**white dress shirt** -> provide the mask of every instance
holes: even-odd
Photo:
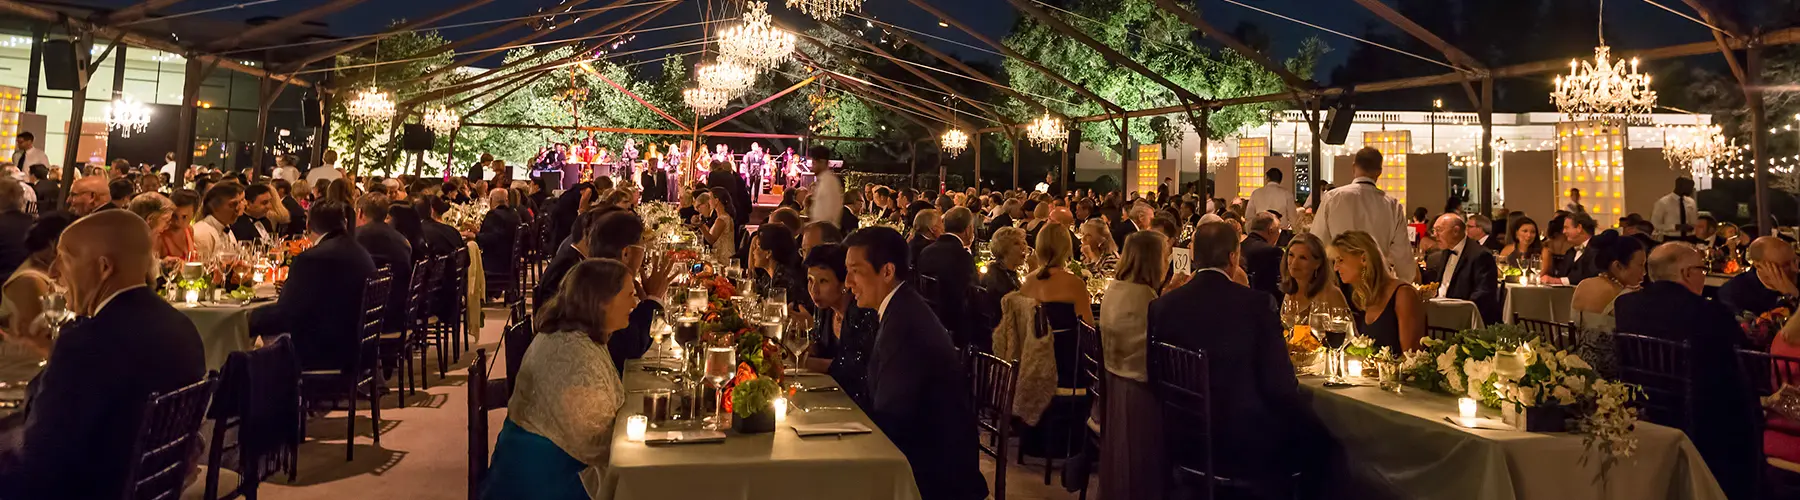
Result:
[[[1656,200],[1650,221],[1655,227],[1655,235],[1665,238],[1677,237],[1681,234],[1676,225],[1683,223],[1683,210],[1685,210],[1685,225],[1694,225],[1695,219],[1699,216],[1694,198],[1670,193]]]
[[[1436,296],[1440,298],[1448,298],[1447,291],[1450,284],[1455,275],[1455,271],[1469,239],[1465,237],[1454,246],[1448,250],[1450,253],[1441,272],[1440,281]]]
[[[194,250],[196,258],[202,260],[209,259],[222,249],[231,248],[235,241],[229,228],[213,216],[209,215],[193,226]]]
[[[291,184],[299,181],[300,177],[299,170],[295,167],[288,166],[275,168],[273,173],[275,178],[286,180]]]
[[[902,282],[889,292],[879,305],[878,308],[878,320],[885,317],[885,310],[901,286],[904,286],[904,282]]]
[[[316,166],[307,172],[306,178],[307,182],[316,184],[319,179],[327,179],[334,180],[342,178],[343,174],[336,169],[334,165],[330,164],[323,164],[325,165]]]
[[[1355,230],[1367,232],[1382,249],[1397,278],[1405,282],[1413,282],[1418,268],[1413,259],[1403,207],[1377,187],[1374,180],[1366,177],[1358,177],[1352,184],[1328,191],[1320,204],[1310,231],[1328,245],[1339,233]]]
[[[168,161],[159,171],[159,173],[168,175],[172,180],[177,169],[177,163],[173,161]]]
[[[40,149],[34,147],[26,151],[15,153],[14,164],[23,172],[28,172],[31,165],[45,165],[47,168],[51,166],[50,161],[46,154]]]
[[[1293,193],[1278,182],[1270,182],[1252,192],[1248,204],[1246,216],[1272,211],[1279,214],[1283,226],[1287,226],[1293,218],[1293,212],[1295,207]]]

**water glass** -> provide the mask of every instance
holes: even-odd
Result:
[[[61,327],[74,319],[75,315],[68,308],[66,295],[60,291],[52,291],[39,298],[42,308],[42,317],[50,329],[50,334],[53,339],[59,335]]]
[[[725,417],[722,413],[723,390],[725,382],[731,379],[736,370],[735,349],[730,347],[707,347],[704,356],[704,373],[707,380],[714,391],[714,408],[712,420],[708,427],[714,431],[725,427]]]

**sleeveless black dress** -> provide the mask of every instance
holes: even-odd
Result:
[[[1355,318],[1357,333],[1363,336],[1369,337],[1374,340],[1373,349],[1377,350],[1385,346],[1397,353],[1402,350],[1398,328],[1397,310],[1395,297],[1391,293],[1386,306],[1373,322],[1365,322],[1367,316],[1365,311],[1356,311]]]

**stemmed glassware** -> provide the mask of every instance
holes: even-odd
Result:
[[[1317,307],[1309,317],[1311,333],[1327,351],[1327,383],[1332,384],[1345,383],[1342,374],[1345,370],[1344,347],[1354,325],[1349,311],[1342,307]]]
[[[736,367],[735,349],[728,347],[706,347],[704,362],[704,373],[706,380],[713,389],[715,406],[713,414],[707,426],[708,430],[717,430],[725,428],[724,414],[722,414],[723,390],[725,382],[731,379]]]
[[[45,322],[49,326],[51,338],[56,339],[60,333],[60,328],[74,319],[76,315],[68,308],[67,299],[65,293],[59,290],[52,290],[40,298],[42,309],[42,316]]]

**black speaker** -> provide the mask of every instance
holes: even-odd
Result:
[[[44,73],[44,81],[47,89],[72,91],[78,89],[81,83],[80,73],[84,65],[85,54],[80,54],[73,41],[68,40],[49,40],[44,43],[43,53]]]
[[[1082,134],[1080,126],[1073,126],[1069,129],[1068,136],[1068,150],[1071,155],[1080,153],[1081,148],[1081,140]]]
[[[316,128],[322,126],[323,118],[323,112],[321,102],[318,98],[307,97],[302,99],[302,112],[303,126],[309,128]]]
[[[539,177],[545,186],[552,190],[561,190],[563,185],[562,176],[562,172],[558,170],[546,170],[539,173]]]
[[[1330,109],[1327,118],[1325,136],[1322,143],[1333,145],[1344,145],[1352,124],[1354,120],[1355,110],[1354,104],[1346,103],[1341,103]]]
[[[421,124],[405,124],[402,139],[402,149],[408,151],[418,151],[429,150],[433,148],[435,141],[435,133]]]

